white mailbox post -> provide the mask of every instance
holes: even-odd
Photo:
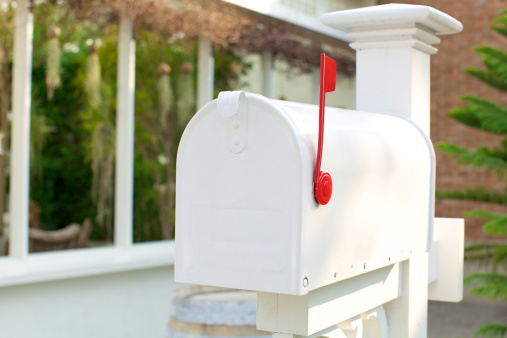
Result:
[[[458,21],[430,7],[405,5],[385,5],[327,14],[321,18],[324,23],[347,33],[355,40],[351,45],[357,52],[357,111],[327,108],[322,166],[332,177],[332,198],[325,206],[315,201],[313,181],[318,144],[319,111],[317,106],[271,100],[258,95],[240,92],[225,92],[200,110],[186,128],[178,150],[176,200],[176,252],[175,279],[180,282],[253,290],[258,291],[257,329],[272,332],[274,337],[426,337],[427,300],[460,301],[462,296],[463,242],[463,220],[434,219],[435,158],[429,135],[430,54],[437,52],[431,45],[440,41],[435,35],[457,33],[463,28]]]

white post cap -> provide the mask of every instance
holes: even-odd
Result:
[[[462,24],[450,16],[431,7],[418,5],[390,4],[329,13],[320,16],[322,23],[345,32],[355,41],[350,46],[354,49],[368,49],[412,47],[431,55],[438,50],[430,45],[440,43],[439,35],[459,33],[463,28]]]
[[[419,5],[388,4],[383,5],[356,9],[323,14],[320,19],[323,24],[345,32],[349,32],[358,28],[368,28],[377,29],[390,26],[395,26],[407,24],[414,24],[431,32],[437,35],[452,34],[461,32],[463,27],[460,22],[448,15],[431,7]]]

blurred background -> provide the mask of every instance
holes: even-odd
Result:
[[[321,25],[318,18],[323,13],[388,3],[382,0],[273,0],[267,1],[211,0],[0,0],[0,216],[0,254],[25,259],[25,252],[50,252],[61,256],[28,255],[36,270],[24,266],[4,269],[2,293],[12,302],[0,310],[0,331],[3,322],[11,336],[27,337],[28,331],[16,331],[22,325],[15,311],[26,311],[38,318],[40,335],[62,332],[62,336],[74,336],[68,325],[53,326],[35,308],[80,291],[95,300],[74,314],[55,309],[52,323],[75,322],[78,328],[118,309],[105,307],[100,311],[94,311],[120,277],[137,281],[139,271],[150,268],[155,282],[153,302],[161,285],[172,283],[172,277],[156,269],[170,268],[170,240],[174,238],[175,161],[178,143],[185,127],[196,111],[224,90],[246,90],[275,99],[318,104],[320,52],[337,60],[337,90],[327,95],[328,106],[355,109],[355,54],[344,34]],[[505,183],[507,164],[507,56],[504,52],[507,37],[507,3],[499,0],[470,0],[466,2],[423,0],[397,2],[431,6],[463,22],[464,32],[446,37],[431,61],[431,136],[437,155],[436,217],[465,217],[469,289],[481,298],[468,297],[460,308],[430,303],[430,337],[467,337],[488,322],[500,325],[491,329],[503,336],[507,330],[507,279],[501,269],[507,255],[507,192]],[[46,276],[36,257],[45,257],[57,267],[69,255],[55,250],[120,246],[130,241],[134,243],[161,241],[166,245],[160,252],[165,258],[143,268],[140,262],[113,278],[114,268],[99,268],[100,254],[86,273],[82,265],[69,263],[71,273],[52,272]],[[154,332],[163,332],[170,311],[171,293],[176,284],[157,294],[167,299],[139,318],[150,323],[164,319]],[[131,329],[114,320],[108,324],[92,324],[83,334],[120,336]],[[24,192],[12,173],[28,173],[28,198],[18,197]],[[128,174],[131,169],[132,200],[122,198],[123,176]],[[30,150],[26,161],[11,150],[16,138]],[[77,285],[88,280],[77,280],[78,276],[92,278],[89,290],[63,283],[71,277]],[[24,113],[30,113],[23,127],[13,129],[13,121]],[[16,62],[30,69],[16,81]],[[19,233],[16,222],[26,220],[30,228]],[[123,294],[117,294],[117,307],[127,308]],[[23,20],[33,15],[33,40],[30,34],[31,23]],[[15,91],[28,93],[24,99],[16,98]],[[32,65],[19,61],[27,55]],[[117,219],[131,213],[126,223]],[[451,312],[457,315],[449,319],[442,314]],[[98,286],[104,294],[90,291]],[[117,230],[128,238],[124,243]],[[136,288],[134,282],[124,290]],[[122,151],[132,157],[125,160]],[[437,326],[445,331],[431,331]]]

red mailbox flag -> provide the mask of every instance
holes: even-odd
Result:
[[[323,81],[324,87],[322,87],[322,81],[321,83],[321,87],[320,91],[325,93],[335,91],[336,87],[336,61],[328,57],[321,53],[321,78]],[[324,104],[325,96],[322,96],[322,101]]]
[[[319,204],[324,205],[328,203],[332,194],[332,180],[329,173],[320,171],[321,166],[323,145],[324,123],[325,97],[325,93],[334,91],[336,87],[336,61],[322,54],[321,55],[320,89],[319,112],[319,131],[318,148],[315,171],[314,178],[314,195],[316,200]]]

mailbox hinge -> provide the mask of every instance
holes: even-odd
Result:
[[[247,139],[247,118],[248,106],[246,94],[242,91],[227,91],[219,93],[217,101],[217,108],[220,115],[225,119],[226,125],[226,142],[230,151],[234,153],[240,153],[245,148]]]

